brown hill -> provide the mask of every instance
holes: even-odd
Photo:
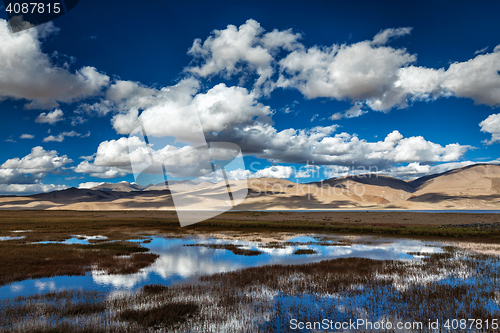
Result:
[[[360,209],[402,209],[425,210],[462,209],[500,209],[500,165],[478,164],[408,181],[374,174],[334,178],[319,182],[299,184],[287,180],[272,178],[264,178],[235,181],[230,181],[237,191],[244,191],[248,185],[248,197],[235,209],[244,210]],[[83,210],[173,210],[174,206],[170,190],[161,184],[145,186],[123,183],[103,184],[92,189],[81,189],[71,188],[66,190],[28,196],[8,196],[0,197],[0,209],[60,209]],[[213,203],[222,202],[226,186],[224,182],[217,183],[185,181],[170,183],[175,185],[175,192],[192,202],[187,209],[209,209]]]
[[[449,208],[472,209],[478,207],[486,209],[496,209],[500,201],[500,166],[491,164],[477,164],[442,173],[442,174],[424,177],[410,182],[416,189],[413,195],[407,201],[414,202],[422,202],[430,204],[437,204],[444,208]]]
[[[118,183],[105,183],[98,186],[92,188],[92,190],[114,191],[126,192],[135,191],[141,191],[149,187],[147,186],[143,186],[133,183],[124,182],[120,182]]]

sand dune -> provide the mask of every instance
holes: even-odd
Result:
[[[272,178],[264,178],[234,181],[230,181],[232,189],[242,194],[248,185],[248,194],[245,200],[235,208],[241,210],[358,209],[362,210],[395,209],[429,210],[464,209],[500,209],[500,165],[478,164],[438,174],[424,177],[415,180],[407,181],[381,175],[370,174],[329,179],[324,181],[305,184],[298,184],[287,180]],[[115,184],[103,184],[91,189],[70,189],[28,196],[8,196],[0,197],[0,209],[97,210],[174,210],[174,205],[171,190],[176,194],[175,200],[180,197],[187,203],[183,208],[187,210],[207,209],[228,206],[225,183],[217,183],[188,181],[186,182],[174,182],[170,189],[164,184],[143,186],[123,182]]]

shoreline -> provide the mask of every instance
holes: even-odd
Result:
[[[439,214],[446,213],[469,214],[500,214],[500,210],[466,210],[468,209],[460,210],[420,210],[398,209],[363,209],[358,209],[307,209],[285,210],[232,210],[229,212],[267,212],[271,213],[276,212],[308,212],[315,213],[313,212],[346,213],[354,213],[358,212],[373,213],[387,213],[394,212],[417,213],[434,213]]]
[[[12,232],[20,229],[33,230],[38,234],[43,235],[43,240],[60,239],[62,233],[100,233],[104,232],[114,234],[121,239],[127,238],[126,234],[141,232],[167,233],[239,231],[279,232],[283,231],[308,232],[321,232],[347,234],[387,235],[420,238],[424,237],[461,239],[478,242],[491,242],[500,243],[500,216],[496,213],[449,213],[419,212],[370,212],[364,211],[350,212],[256,211],[229,211],[208,220],[185,227],[180,226],[175,211],[61,211],[8,210],[0,212],[0,236],[12,236]]]

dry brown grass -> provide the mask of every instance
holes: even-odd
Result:
[[[317,263],[298,265],[274,265],[250,268],[232,272],[222,273],[201,277],[200,280],[205,281],[221,286],[230,285],[237,288],[244,288],[255,285],[260,287],[264,286],[272,290],[278,290],[285,293],[294,295],[304,293],[330,293],[348,290],[352,284],[364,284],[371,283],[376,280],[375,276],[378,270],[386,266],[389,262],[360,258],[341,258],[339,259],[322,261]],[[289,277],[291,276],[299,276],[300,278],[294,279],[290,279],[287,284],[283,277]],[[388,282],[380,282],[385,284]]]
[[[257,250],[245,249],[240,248],[244,245],[226,244],[188,244],[183,246],[191,246],[189,247],[196,246],[205,247],[213,249],[224,249],[228,250],[237,255],[252,256],[254,256],[262,254],[262,252]]]
[[[310,249],[298,249],[293,252],[293,255],[306,255],[318,253],[314,250]]]
[[[0,274],[0,285],[29,278],[49,277],[56,275],[82,275],[92,265],[101,263],[101,267],[116,267],[112,271],[118,272],[117,267],[122,264],[128,267],[122,271],[131,272],[152,262],[154,256],[133,256],[132,262],[115,257],[122,255],[128,255],[145,249],[136,244],[125,245],[121,242],[105,244],[99,241],[93,241],[93,252],[89,246],[50,244],[28,244],[32,242],[47,241],[61,241],[69,238],[73,235],[103,235],[112,240],[121,241],[139,237],[138,234],[174,233],[239,230],[271,232],[296,230],[307,231],[334,232],[423,236],[460,237],[464,239],[497,242],[499,236],[493,231],[478,230],[474,228],[441,228],[425,225],[422,219],[430,220],[435,219],[444,224],[457,223],[464,220],[475,223],[481,220],[490,223],[499,215],[491,214],[446,214],[416,213],[317,213],[291,212],[228,212],[208,221],[185,228],[180,228],[175,212],[128,211],[110,212],[37,211],[0,211],[0,236],[26,236],[21,240],[0,241],[0,260],[3,264]],[[239,255],[259,255],[258,251],[247,250],[236,247],[228,249]],[[410,226],[394,226],[394,219],[406,220]],[[33,231],[13,234],[11,231],[20,229]],[[280,247],[286,244],[268,244],[269,247]],[[337,246],[332,242],[319,245]],[[389,221],[383,225],[382,221]]]
[[[0,242],[0,261],[2,265],[0,272],[0,285],[32,278],[38,278],[62,275],[82,275],[94,265],[114,273],[124,272],[133,273],[140,269],[149,266],[158,256],[150,253],[141,253],[149,250],[136,244],[120,242],[94,245],[37,244],[21,244],[11,245],[6,242]],[[124,255],[129,255],[129,258],[119,258]]]
[[[135,253],[128,256],[122,257],[111,257],[107,256],[99,260],[97,265],[99,269],[106,271],[109,274],[132,274],[137,272],[142,268],[150,266],[160,256],[153,253]]]
[[[192,317],[198,312],[198,305],[192,302],[180,302],[176,303],[169,303],[146,310],[136,310],[130,309],[120,312],[120,318],[127,321],[134,321],[144,327],[159,329],[164,328],[169,329],[175,326],[179,326]]]
[[[396,235],[434,237],[458,237],[479,240],[486,238],[490,241],[498,241],[500,237],[498,230],[484,230],[473,226],[491,224],[498,221],[498,214],[425,213],[405,212],[254,212],[227,212],[204,222],[180,229],[176,213],[172,211],[101,211],[97,212],[87,211],[0,211],[0,236],[9,236],[11,230],[26,229],[34,230],[33,235],[26,234],[28,241],[61,240],[69,234],[86,233],[90,235],[105,234],[114,239],[128,239],[133,234],[140,232],[158,232],[162,233],[183,232],[187,230],[206,231],[234,230],[287,231],[299,230],[331,232],[389,234]],[[455,227],[458,225],[468,225],[471,227]]]
[[[43,295],[2,303],[0,307],[1,332],[140,332],[153,327],[175,327],[174,331],[183,332],[191,329],[198,332],[221,331],[231,322],[240,321],[245,329],[233,327],[226,332],[273,331],[272,326],[260,326],[268,319],[288,313],[289,309],[272,301],[277,294],[296,297],[303,295],[331,295],[337,293],[345,298],[360,294],[366,290],[371,291],[375,298],[365,306],[368,313],[382,300],[394,306],[391,313],[402,318],[426,318],[438,315],[449,318],[465,316],[487,319],[493,316],[484,305],[484,299],[492,299],[500,289],[497,284],[498,265],[490,265],[493,261],[492,257],[478,256],[459,257],[455,249],[447,248],[445,253],[429,255],[419,265],[395,261],[383,261],[355,258],[339,259],[298,266],[266,266],[203,277],[200,284],[168,287],[152,286],[138,294],[104,301],[82,302],[86,296]],[[0,242],[0,285],[19,280],[57,275],[81,275],[94,264],[113,273],[131,273],[151,264],[157,258],[137,243],[122,242],[139,234],[178,233],[189,231],[247,230],[280,231],[294,230],[410,234],[472,238],[479,241],[481,236],[495,242],[498,235],[491,231],[477,230],[473,228],[441,228],[425,226],[414,227],[368,224],[360,225],[359,219],[341,223],[334,220],[342,213],[334,213],[331,220],[318,220],[319,215],[303,213],[304,218],[298,219],[296,214],[260,213],[254,217],[247,213],[228,213],[219,218],[185,229],[179,228],[174,214],[167,212],[163,218],[160,213],[137,212],[0,212],[0,236],[12,236],[11,230],[29,229],[25,239]],[[432,281],[420,284],[415,282],[405,289],[396,290],[394,286],[401,279],[423,280],[428,275],[459,271],[464,268],[479,281],[469,288],[459,281],[455,284],[447,286]],[[64,240],[75,234],[103,235],[119,242],[111,243],[96,242],[92,245],[26,244],[35,241]],[[187,311],[174,314],[165,323],[156,317],[172,310],[172,304],[187,304]],[[368,219],[374,215],[378,221],[389,213],[367,213],[362,219]],[[458,214],[442,214],[451,220]],[[477,215],[463,214],[468,218],[477,219]],[[52,322],[43,321],[39,318],[54,318]],[[247,251],[235,246],[232,251]],[[483,215],[484,220],[491,220],[489,215]],[[390,297],[382,293],[390,291]]]
[[[144,287],[138,294],[126,295],[103,300],[99,293],[87,296],[83,293],[77,296],[64,292],[18,299],[1,308],[10,310],[1,325],[7,331],[16,325],[26,328],[27,319],[40,313],[60,320],[54,324],[25,329],[26,332],[50,332],[50,327],[78,332],[94,327],[96,332],[144,331],[201,332],[289,332],[287,321],[291,316],[312,320],[320,315],[332,319],[338,319],[337,307],[350,299],[358,300],[349,307],[345,307],[342,314],[348,318],[357,318],[359,307],[373,320],[381,313],[403,320],[419,320],[425,322],[430,318],[498,318],[500,312],[490,311],[486,301],[495,299],[495,292],[500,288],[497,284],[498,258],[485,255],[471,255],[453,248],[445,248],[445,253],[431,254],[421,261],[411,262],[374,260],[359,258],[345,258],[300,265],[277,265],[252,268],[202,277],[200,284],[169,286],[153,285]],[[460,278],[451,278],[450,283],[442,284],[439,280],[422,278],[445,272],[450,276],[461,272],[466,273],[471,284]],[[284,300],[288,297],[309,298],[322,305],[318,308],[311,308],[309,303],[295,303],[289,306]],[[404,280],[407,287],[394,288]]]

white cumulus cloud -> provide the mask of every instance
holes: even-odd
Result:
[[[128,174],[130,174],[130,170],[125,170],[118,168],[114,167],[98,166],[93,164],[88,161],[82,161],[75,169],[74,167],[74,172],[88,174],[92,177],[101,178],[115,178],[122,177]]]
[[[269,33],[264,33],[264,30],[257,21],[250,19],[239,27],[229,24],[225,30],[214,30],[211,36],[207,38],[203,43],[201,39],[196,39],[193,44],[188,53],[201,63],[200,65],[187,68],[187,71],[198,75],[202,77],[208,77],[214,75],[222,75],[228,78],[236,74],[242,74],[248,69],[257,73],[259,77],[255,83],[255,87],[260,87],[274,74],[274,69],[272,65],[274,60],[273,54],[282,49],[289,51],[303,47],[298,41],[300,38],[300,34],[295,34],[291,30],[279,31],[276,29]],[[272,87],[267,87],[268,91]]]
[[[63,111],[59,109],[55,109],[54,111],[46,113],[44,112],[39,115],[35,120],[35,122],[40,123],[47,123],[52,125],[60,121],[64,120],[64,113]]]
[[[273,178],[284,178],[282,179],[290,178],[294,173],[294,172],[293,168],[289,166],[284,166],[277,165],[269,167],[257,171],[252,174],[250,178],[260,178],[264,177]]]
[[[0,192],[4,195],[26,195],[39,193],[43,193],[63,190],[69,187],[65,185],[45,184],[40,183],[38,184],[0,184]]]
[[[90,132],[86,133],[88,134],[83,135],[79,133],[74,131],[69,131],[71,132],[63,132],[56,136],[51,135],[43,139],[43,142],[63,142],[66,136],[67,137],[82,137],[82,138],[90,136]]]
[[[387,110],[398,105],[404,106],[404,101],[396,97],[393,87],[398,78],[399,69],[416,61],[416,56],[410,54],[404,49],[397,49],[385,46],[375,46],[369,41],[363,41],[350,45],[334,45],[330,47],[321,47],[315,46],[305,50],[297,50],[289,54],[279,62],[281,75],[277,83],[277,87],[298,89],[308,98],[328,97],[340,100],[367,101],[373,110]]]
[[[51,23],[35,28],[16,33],[12,33],[8,27],[8,22],[0,18],[0,98],[7,98],[24,99],[31,102],[26,107],[52,108],[56,106],[61,102],[70,102],[98,94],[109,82],[109,77],[100,73],[93,67],[83,67],[73,73],[67,69],[53,64],[50,57],[42,51],[40,40],[56,30]]]
[[[80,183],[78,187],[80,189],[90,189],[101,185],[105,183],[102,182],[83,182],[85,183]]]
[[[65,155],[59,156],[57,151],[45,151],[42,147],[38,146],[31,149],[31,153],[21,158],[14,158],[6,160],[0,167],[0,193],[8,194],[13,193],[26,193],[45,192],[54,190],[67,188],[63,185],[48,185],[40,183],[47,174],[61,169],[73,161]]]
[[[500,114],[493,114],[489,116],[478,125],[481,127],[481,132],[489,133],[493,136],[490,138],[492,139],[483,141],[483,143],[488,144],[492,144],[500,141]]]
[[[373,39],[372,42],[373,45],[384,45],[388,43],[390,39],[400,37],[411,33],[412,29],[412,27],[404,27],[402,28],[391,28],[380,31]]]

